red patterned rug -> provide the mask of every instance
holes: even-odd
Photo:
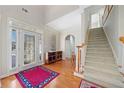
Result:
[[[42,66],[37,66],[32,68],[31,68],[27,70],[22,71],[16,74],[15,75],[18,80],[22,86],[22,87],[27,88],[42,88],[56,77],[60,74],[56,72],[48,69]]]
[[[99,85],[89,81],[82,79],[80,84],[80,88],[101,88],[103,87]]]

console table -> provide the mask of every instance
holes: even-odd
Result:
[[[45,63],[48,64],[56,62],[62,60],[62,51],[50,51],[52,52],[47,52],[46,54]]]

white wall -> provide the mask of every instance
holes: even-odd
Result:
[[[120,5],[118,6],[119,12],[118,10],[119,14],[119,22],[118,20],[119,24],[119,31],[118,35],[120,35],[118,37],[124,36],[124,11],[123,13],[124,9],[124,5]],[[124,44],[123,43],[119,41],[120,46],[119,47],[119,62],[122,66],[123,67],[119,70],[124,73]]]
[[[54,30],[54,29],[47,26],[45,27],[44,36],[44,53],[49,52],[47,51],[52,51],[52,49],[56,49],[53,51],[61,49],[59,48],[60,46],[60,35],[59,31]]]
[[[124,15],[124,5],[120,5],[119,7],[118,5],[119,11],[118,10],[119,14],[119,36],[124,36],[124,17],[123,19]]]
[[[48,30],[45,28],[44,27],[42,24],[42,16],[40,11],[42,10],[38,7],[40,6],[0,6],[0,11],[2,22],[2,24],[0,26],[0,45],[1,43],[0,49],[0,53],[3,53],[1,54],[0,55],[0,65],[2,70],[0,70],[2,72],[1,74],[3,75],[8,74],[8,57],[7,59],[8,49],[7,51],[8,47],[8,42],[9,38],[8,36],[7,21],[7,17],[15,18],[16,19],[23,22],[34,26],[38,28],[39,29],[41,30],[38,30],[44,33],[44,32]],[[21,11],[22,7],[23,7],[29,10],[29,14],[27,14]],[[45,34],[47,38],[49,38],[48,35]],[[46,45],[44,46],[48,46],[50,45]],[[57,47],[59,47],[58,44]],[[57,43],[59,42],[58,40]],[[50,34],[49,35],[50,37]]]
[[[91,6],[85,9],[84,8],[85,20],[84,18],[85,22],[85,30],[87,30],[87,26],[89,26],[90,28],[91,24],[91,15],[96,13],[100,12],[100,10],[105,6],[101,5],[94,5],[96,6]]]
[[[41,6],[23,6],[25,5],[21,6],[11,6],[7,5],[9,6],[0,6],[0,9],[3,15],[4,14],[5,15],[13,18],[14,16],[14,18],[28,23],[33,25],[40,26],[40,24],[42,24],[43,17],[42,16],[42,11],[40,7]],[[28,10],[29,12],[30,13],[26,13],[22,11],[22,8],[24,8]]]
[[[123,60],[124,56],[124,52],[123,54],[124,50],[124,45],[119,41],[119,37],[122,36],[124,36],[124,24],[123,26],[124,22],[124,17],[123,19],[124,15],[124,11],[123,13],[124,9],[124,6],[114,6],[114,7],[111,12],[110,16],[109,16],[107,21],[106,22],[104,26],[104,31],[105,31],[107,36],[109,40],[109,42],[112,48],[114,55],[116,63],[120,66],[123,66],[123,67],[119,69],[120,71],[124,73],[124,59]]]
[[[115,6],[112,11],[109,17],[108,18],[108,19],[104,26],[104,30],[106,33],[110,42],[109,42],[112,47],[114,55],[115,55],[116,60],[118,60],[119,53],[118,49],[119,41],[118,35],[119,31],[118,32],[118,27],[119,23],[118,25],[119,20],[118,15],[118,6]],[[117,64],[119,64],[118,62]]]
[[[60,48],[63,52],[63,58],[65,58],[65,40],[66,36],[71,35],[73,35],[75,38],[75,46],[80,45],[82,43],[81,38],[82,33],[81,32],[81,25],[76,25],[78,26],[73,26],[75,27],[68,28],[60,32],[60,39],[61,45],[60,43]],[[75,50],[75,52],[76,52],[76,51]]]
[[[2,61],[1,67],[2,65],[1,72],[2,70],[2,74],[6,74],[8,71],[8,55],[7,57],[8,51],[8,42],[9,38],[8,33],[9,35],[7,25],[7,17],[11,17],[25,22],[29,24],[37,26],[39,29],[40,27],[41,21],[39,12],[36,10],[38,9],[36,6],[36,8],[32,6],[33,7],[19,6],[0,6],[1,16],[2,22],[0,30],[1,28],[1,35],[0,40],[2,40],[1,46],[2,48],[2,52],[1,50],[2,56],[0,57],[2,57],[0,61],[1,63]],[[26,7],[29,11],[29,14],[26,14],[21,11],[22,7]]]
[[[75,38],[75,46],[82,44],[82,39],[81,24],[81,13],[82,13],[84,8],[79,8],[75,10],[74,11],[67,14],[48,23],[47,25],[54,28],[55,29],[60,32],[60,50],[64,51],[63,52],[63,58],[65,58],[65,37],[68,35],[73,35]]]

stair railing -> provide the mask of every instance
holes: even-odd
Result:
[[[103,26],[105,24],[110,14],[113,7],[113,5],[106,5],[104,11],[102,18],[102,20]]]
[[[76,46],[77,50],[78,49],[76,57],[76,61],[75,72],[74,74],[76,75],[84,72],[85,58],[86,56],[87,44],[88,39],[89,35],[89,31],[91,30],[88,30],[85,35],[85,43],[83,43],[80,45]]]

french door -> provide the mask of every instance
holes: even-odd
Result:
[[[11,47],[10,52],[11,50],[10,61],[10,70],[11,72],[16,71],[16,72],[27,69],[28,68],[30,68],[39,64],[42,64],[43,60],[42,53],[43,44],[42,46],[42,34],[37,33],[25,30],[22,30],[17,28],[11,27],[10,30],[11,36],[10,34],[11,38],[11,44],[10,42]]]
[[[20,35],[20,51],[21,49],[20,53],[21,57],[20,55],[21,60],[20,58],[21,62],[20,63],[20,69],[23,69],[21,70],[29,68],[36,65],[37,63],[37,57],[36,59],[37,51],[36,53],[37,49],[37,43],[38,45],[37,40],[37,34],[33,32],[21,30]]]

